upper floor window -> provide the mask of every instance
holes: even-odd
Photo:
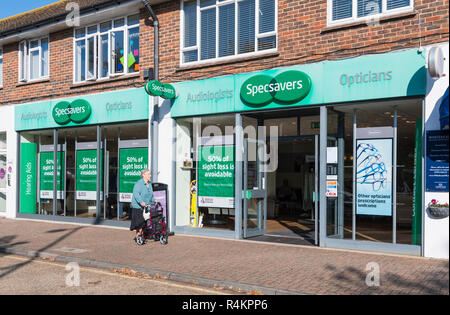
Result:
[[[261,52],[277,51],[277,0],[189,0],[180,2],[182,7],[181,14],[182,25],[181,44],[181,63],[183,64],[231,58],[238,56],[250,55]]]
[[[328,25],[343,24],[367,20],[371,18],[371,20],[382,17],[405,12],[412,11],[414,7],[413,0],[328,0]]]
[[[120,75],[139,72],[139,59],[140,55],[139,48],[139,14],[129,16],[74,30],[74,82],[81,82],[91,80],[104,79]]]
[[[0,87],[2,87],[3,83],[3,51],[0,47]]]
[[[49,74],[49,40],[48,36],[43,38],[36,39],[30,40],[24,40],[19,43],[19,81],[22,82],[30,81],[39,79],[48,78]]]

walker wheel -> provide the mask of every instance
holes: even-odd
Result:
[[[160,238],[160,243],[163,245],[167,245],[168,243],[168,237],[166,235],[162,235]]]
[[[136,239],[136,244],[141,246],[144,245],[145,241],[144,237],[142,236],[138,236]]]

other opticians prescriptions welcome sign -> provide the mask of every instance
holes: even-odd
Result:
[[[392,150],[393,141],[390,137],[386,139],[358,139],[356,143],[356,167],[356,213],[360,215],[392,216],[392,158],[393,160]]]
[[[198,203],[199,207],[209,207],[234,208],[234,187],[235,189],[234,152],[235,148],[234,145],[214,145],[212,146],[201,146],[199,149],[200,158],[199,158],[198,181]]]

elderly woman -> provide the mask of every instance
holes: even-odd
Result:
[[[144,207],[154,202],[155,200],[153,193],[152,186],[150,181],[151,175],[150,171],[148,169],[144,169],[141,173],[142,178],[135,183],[133,190],[132,203],[131,202],[132,210],[132,214],[130,230],[136,230],[136,236],[135,241],[138,236],[142,234],[143,229],[145,222],[143,215],[143,211]]]

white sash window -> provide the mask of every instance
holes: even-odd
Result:
[[[230,59],[277,51],[277,0],[190,0],[181,2],[181,64],[188,64]]]
[[[20,41],[19,46],[19,82],[24,82],[48,78],[49,76],[49,41],[48,36],[44,38]]]
[[[369,23],[376,23],[377,19],[397,14],[410,12],[414,10],[414,0],[327,0],[328,2],[327,6],[328,14],[328,26],[339,25],[362,21],[366,21]]]
[[[74,82],[76,83],[106,79],[120,75],[135,73],[139,72],[139,59],[140,55],[139,38],[139,14],[135,14],[117,19],[86,27],[75,29],[74,34]]]

